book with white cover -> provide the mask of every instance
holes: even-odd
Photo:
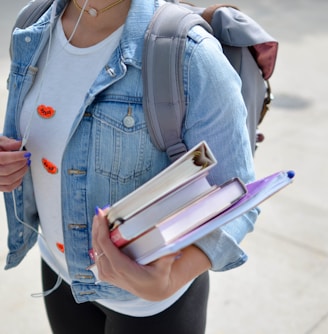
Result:
[[[110,232],[110,237],[113,243],[118,247],[122,247],[134,238],[143,233],[157,224],[166,217],[185,205],[190,202],[205,195],[215,188],[217,186],[211,186],[207,180],[207,173],[197,178],[174,191],[163,197],[146,208],[140,211],[125,221]]]
[[[213,154],[205,141],[203,141],[190,150],[177,160],[153,178],[140,187],[111,206],[107,216],[109,223],[110,229],[114,229],[122,223],[130,218],[134,215],[175,190],[207,173],[217,162]]]

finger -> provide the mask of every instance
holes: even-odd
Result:
[[[22,159],[14,162],[6,163],[5,164],[0,162],[0,176],[3,176],[10,177],[10,176],[20,172],[21,171],[26,167],[30,166],[30,162],[29,158],[24,158]]]
[[[1,136],[0,139],[0,151],[15,151],[20,149],[22,142],[19,140],[12,139],[4,136]]]
[[[94,227],[95,227],[94,236],[94,246],[101,250],[105,255],[102,260],[99,269],[99,275],[104,274],[104,278],[108,273],[112,278],[115,272],[128,272],[138,270],[140,269],[138,264],[126,255],[127,254],[122,253],[120,249],[114,245],[110,238],[109,233],[108,221],[104,211],[99,208],[98,214],[95,218],[95,222]]]
[[[22,179],[21,179],[16,182],[8,185],[1,185],[0,183],[0,191],[3,192],[10,192],[14,190],[20,186],[22,182]]]
[[[13,152],[5,151],[1,151],[0,154],[0,164],[1,166],[5,166],[17,163],[23,164],[29,160],[31,156],[32,155],[28,152],[24,151],[17,151]]]
[[[94,251],[99,254],[103,252],[106,254],[110,254],[110,247],[113,246],[109,236],[108,221],[106,217],[106,213],[108,209],[103,210],[99,208],[96,208],[96,215],[94,216],[92,230],[92,243]]]
[[[106,281],[110,282],[110,275],[112,271],[111,269],[110,260],[106,258],[108,253],[109,252],[104,250],[107,249],[110,242],[108,227],[104,228],[105,224],[107,227],[105,214],[103,210],[96,208],[96,213],[93,219],[92,234],[92,244],[95,260],[97,266],[98,272],[98,278],[103,281]],[[102,234],[107,235],[107,243],[102,244],[101,239]]]
[[[106,255],[107,258],[111,261],[115,261],[116,258],[121,258],[123,254],[121,252],[113,243],[110,238],[109,231],[109,227],[107,217],[104,210],[100,209],[99,210],[99,211],[97,223],[97,240],[96,242],[99,247],[103,250]]]
[[[98,244],[99,226],[99,218],[100,220],[99,214],[99,210],[98,212],[96,208],[96,214],[93,218],[92,231],[92,245],[95,256],[96,256],[97,252],[98,254],[102,252]]]
[[[0,167],[1,174],[0,177],[0,191],[7,192],[12,191],[12,190],[17,188],[21,183],[24,176],[28,170],[28,166],[25,162],[25,164],[22,168],[15,172],[9,175]]]
[[[102,207],[102,211],[105,216],[107,216],[109,212],[110,208],[110,205],[106,205],[103,209]]]

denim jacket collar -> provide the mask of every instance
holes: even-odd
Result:
[[[124,64],[131,65],[141,69],[143,44],[144,34],[156,8],[158,9],[160,0],[131,0],[131,6],[125,25],[119,48]],[[18,55],[20,62],[24,62],[28,66],[35,66],[40,55],[48,40],[52,7],[51,7],[35,25],[23,30],[19,29],[15,31],[13,38],[15,43],[15,37],[21,38],[22,36],[26,41],[34,39],[33,46],[37,45],[39,47],[33,52],[24,52],[26,58],[22,60],[22,54]],[[55,22],[59,19],[69,0],[58,0],[55,17]],[[149,6],[148,2],[152,2],[154,6]],[[15,54],[13,59],[15,62]]]

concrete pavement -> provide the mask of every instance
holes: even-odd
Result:
[[[328,207],[327,203],[328,175],[328,113],[325,99],[328,85],[327,55],[328,47],[328,27],[325,16],[328,10],[328,2],[304,0],[296,2],[289,0],[242,0],[233,2],[265,26],[269,32],[279,40],[280,46],[277,68],[271,83],[276,98],[261,128],[267,139],[257,151],[255,161],[258,178],[280,169],[293,169],[297,172],[294,184],[261,206],[262,212],[254,232],[247,237],[242,244],[249,256],[249,261],[243,266],[230,272],[211,274],[211,296],[209,305],[207,334],[328,334],[328,232],[327,225]],[[37,247],[31,252],[21,266],[8,272],[3,271],[6,253],[6,230],[3,204],[1,199],[0,240],[0,333],[50,334],[42,299],[31,298],[29,294],[41,291],[38,252]],[[0,15],[1,40],[0,59],[0,114],[4,114],[6,97],[5,82],[9,63],[7,51],[10,31],[15,15],[25,1],[16,0],[3,3]],[[216,1],[197,1],[204,6]]]

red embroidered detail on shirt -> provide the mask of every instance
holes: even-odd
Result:
[[[50,106],[47,106],[42,104],[37,107],[37,111],[40,117],[45,118],[43,119],[48,119],[52,118],[55,114],[56,112],[54,108]]]
[[[64,244],[57,242],[56,245],[58,250],[62,253],[66,252],[65,251],[65,247]]]
[[[52,174],[56,174],[58,173],[58,169],[56,165],[48,160],[44,158],[42,158],[42,162],[43,166],[47,171],[48,173]]]

